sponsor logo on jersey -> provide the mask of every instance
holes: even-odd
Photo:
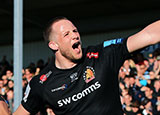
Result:
[[[62,86],[51,90],[51,92],[60,91],[58,90],[63,90],[67,89],[67,84],[63,84]]]
[[[77,80],[78,78],[77,74],[78,75],[77,71],[76,73],[71,74],[70,76],[71,82],[73,82]]]
[[[119,44],[123,42],[124,38],[116,38],[118,39],[109,40],[104,42],[103,46],[105,47],[109,46],[113,44]]]
[[[88,51],[87,56],[89,59],[94,58],[98,58],[99,54],[98,52],[94,53],[95,52],[89,52]]]
[[[93,68],[89,66],[88,67],[87,65],[86,70],[83,75],[83,77],[86,83],[90,82],[91,80],[95,79],[95,72]]]
[[[46,74],[41,75],[39,83],[40,82],[42,85],[44,81],[45,82],[47,79],[52,73],[52,71],[50,71]]]
[[[71,96],[57,101],[59,107],[61,107],[65,105],[67,105],[73,102],[75,102],[82,99],[83,98],[92,93],[101,87],[101,83],[100,85],[99,81],[96,82],[85,89],[81,92],[78,93]]]

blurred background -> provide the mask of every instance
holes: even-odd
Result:
[[[160,0],[135,0],[131,1],[125,0],[23,0],[23,44],[24,42],[23,49],[24,56],[23,59],[23,65],[26,67],[31,61],[35,62],[41,58],[45,60],[52,55],[49,49],[44,43],[42,35],[43,28],[46,23],[51,19],[57,16],[65,16],[74,22],[80,32],[83,44],[84,47],[91,44],[96,44],[101,42],[104,40],[116,38],[121,37],[126,37],[133,34],[152,22],[159,19],[160,9]],[[5,55],[9,61],[12,61],[13,57],[13,0],[0,0],[0,58],[1,61],[4,55]]]
[[[23,60],[23,64],[22,75],[19,76],[20,79],[22,78],[23,95],[24,97],[24,92],[29,81],[43,69],[49,62],[53,55],[51,51],[45,43],[43,39],[43,30],[46,23],[53,18],[59,16],[64,16],[71,20],[77,27],[80,33],[83,47],[90,45],[95,45],[104,41],[117,38],[122,38],[127,37],[139,31],[149,24],[155,21],[160,19],[160,0],[131,0],[133,1],[125,0],[23,0]],[[134,55],[131,60],[126,60],[120,70],[119,75],[120,90],[122,106],[125,113],[124,115],[129,115],[134,112],[138,115],[145,115],[154,113],[154,115],[160,115],[160,44],[157,44],[146,48],[140,53]],[[19,77],[12,77],[17,76],[13,71],[13,67],[18,66],[18,64],[13,65],[13,59],[14,45],[13,47],[14,39],[14,10],[15,6],[13,5],[15,0],[0,0],[0,94],[4,96],[8,103],[10,109],[13,113],[14,101],[14,94],[21,93],[18,87],[14,93],[12,88],[17,85],[16,81],[22,84],[20,80],[12,80]],[[149,90],[149,97],[153,95],[152,99],[154,100],[154,106],[151,106],[151,102],[146,94]],[[50,111],[47,107],[45,111]],[[19,71],[21,74],[21,68]],[[128,111],[128,106],[130,111]]]

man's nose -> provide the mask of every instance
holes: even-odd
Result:
[[[74,41],[74,39],[78,40],[79,38],[75,32],[71,32],[71,37]]]

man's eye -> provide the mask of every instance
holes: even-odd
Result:
[[[78,30],[76,29],[72,32],[78,32]]]
[[[65,35],[64,33],[64,37],[68,35],[70,33],[66,33]]]

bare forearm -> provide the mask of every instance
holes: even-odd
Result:
[[[160,21],[157,21],[153,23],[144,28],[143,30],[134,35],[130,36],[127,42],[127,45],[129,52],[132,52],[141,48],[145,47],[149,45],[155,44],[159,42],[160,42]]]
[[[10,115],[10,113],[7,105],[4,101],[0,101],[0,115]]]

